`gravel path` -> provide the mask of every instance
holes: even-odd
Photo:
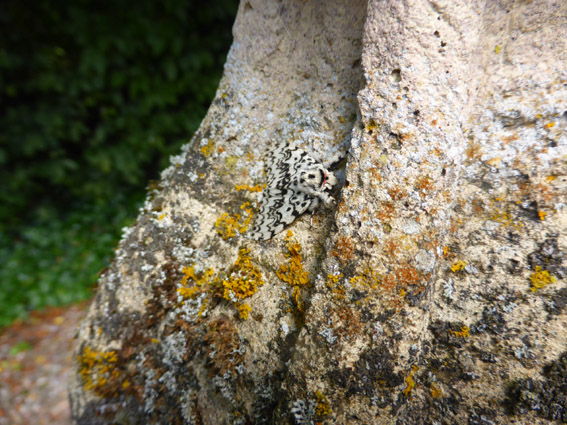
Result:
[[[86,311],[87,303],[62,308],[51,308],[38,313],[33,313],[31,317],[23,322],[16,323],[0,331],[0,425],[43,425],[70,425],[70,411],[67,390],[67,381],[72,359],[72,339],[79,323]]]

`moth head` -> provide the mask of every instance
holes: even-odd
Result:
[[[304,169],[300,171],[299,180],[299,184],[310,187],[316,190],[324,190],[329,183],[334,184],[329,180],[333,173],[329,173],[321,164],[316,164],[312,166]],[[335,180],[332,177],[331,180]]]

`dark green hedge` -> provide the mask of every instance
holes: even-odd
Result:
[[[203,117],[216,89],[231,40],[231,29],[237,6],[237,0],[190,1],[186,0],[93,1],[89,0],[3,0],[0,9],[0,218],[0,326],[31,309],[83,299],[110,255],[121,227],[133,218],[144,193],[144,186],[166,166],[169,155],[177,152],[181,144],[188,141]]]

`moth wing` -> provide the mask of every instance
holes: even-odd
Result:
[[[290,185],[294,183],[301,169],[304,169],[310,165],[314,164],[316,161],[303,150],[292,148],[286,144],[281,144],[266,157],[266,171],[268,178],[267,187],[272,188],[287,189]]]
[[[259,212],[256,216],[255,222],[256,224],[249,234],[249,238],[257,240],[267,240],[279,233],[288,225],[308,209],[312,201],[311,197],[304,193],[296,191],[290,188],[284,189],[267,187],[262,194],[262,205]]]

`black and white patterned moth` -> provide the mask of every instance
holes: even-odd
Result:
[[[302,214],[307,211],[314,211],[321,203],[329,209],[336,203],[331,193],[338,181],[329,168],[340,160],[341,156],[337,155],[330,161],[325,163],[313,157],[303,150],[283,144],[266,156],[267,185],[262,194],[261,208],[256,217],[255,225],[248,235],[250,239],[267,240],[280,232]]]

